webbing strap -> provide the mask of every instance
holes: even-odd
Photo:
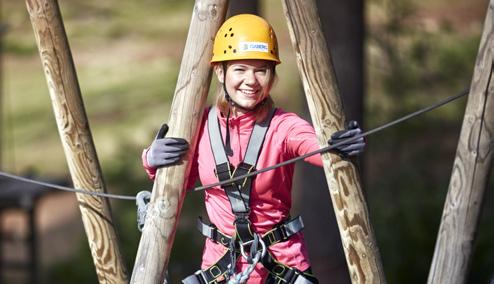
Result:
[[[301,216],[298,216],[285,222],[278,224],[274,228],[267,232],[262,236],[262,240],[266,245],[268,247],[274,244],[288,240],[291,236],[302,230],[304,226]],[[210,224],[205,222],[199,216],[197,223],[197,228],[203,236],[207,237],[218,243],[222,244],[223,246],[228,247],[231,241],[231,237],[221,232],[214,224]]]
[[[279,283],[288,284],[314,284],[318,283],[317,279],[304,273],[296,268],[290,267],[276,261],[270,253],[267,253],[261,261],[262,265],[270,272],[266,280],[265,284],[281,284]]]
[[[225,164],[225,163],[229,164],[229,162],[224,149],[224,145],[219,125],[219,120],[218,122],[216,107],[212,106],[210,109],[208,116],[208,126],[210,142],[216,164],[216,165]]]
[[[244,159],[244,163],[256,166],[259,155],[261,149],[265,138],[265,135],[269,127],[269,125],[275,112],[275,108],[272,108],[266,118],[261,122],[255,124],[254,128],[250,137],[248,145]]]
[[[182,280],[182,283],[187,284],[203,284],[222,283],[226,280],[228,272],[228,266],[230,263],[230,258],[229,251],[226,251],[222,257],[213,265],[203,270],[199,270]]]
[[[263,121],[255,124],[251,134],[244,159],[237,167],[232,174],[231,170],[232,168],[226,154],[217,116],[217,111],[216,107],[212,107],[209,112],[208,117],[208,126],[210,143],[216,165],[216,173],[220,181],[226,180],[236,176],[244,175],[254,170],[271,120],[276,109],[271,109],[269,113]],[[237,219],[241,218],[248,219],[248,215],[250,211],[249,203],[250,199],[251,179],[249,178],[240,183],[233,183],[222,186],[228,197],[234,214],[236,215]],[[240,239],[251,238],[250,234],[246,234],[241,233]],[[247,233],[249,230],[240,230]]]
[[[203,284],[208,282],[198,282],[208,278],[211,283],[218,283],[209,279],[214,275],[220,275],[220,279],[224,279],[221,276],[227,275],[229,261],[232,257],[230,253],[232,248],[230,245],[232,238],[223,233],[213,224],[204,223],[200,217],[197,223],[198,229],[203,235],[223,245],[227,248],[227,252],[214,266],[210,267],[203,271],[198,271],[193,275],[186,278],[186,284]],[[265,284],[313,284],[318,283],[317,279],[308,273],[304,273],[297,269],[285,265],[276,261],[269,251],[260,261],[269,272],[269,275]],[[302,230],[304,226],[302,218],[299,216],[279,224],[269,231],[264,234],[262,238],[266,245],[268,247],[274,244],[288,240],[294,234]],[[238,256],[238,246],[233,253]],[[221,272],[218,268],[222,269]]]
[[[245,155],[244,160],[245,163],[251,165],[256,165],[263,142],[270,123],[276,109],[272,108],[264,120],[259,123],[256,123],[251,134]],[[211,145],[216,165],[219,165],[225,163],[229,163],[224,147],[224,143],[222,137],[217,116],[217,111],[216,107],[211,107],[208,116],[208,127]]]

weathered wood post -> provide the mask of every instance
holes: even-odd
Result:
[[[164,275],[166,270],[185,193],[185,184],[190,168],[190,160],[196,145],[200,121],[201,121],[210,84],[212,74],[209,62],[211,58],[214,38],[217,31],[224,20],[228,4],[228,0],[197,0],[195,4],[175,92],[168,123],[170,128],[168,136],[183,138],[190,142],[189,154],[180,165],[159,169],[154,184],[151,200],[148,206],[146,221],[143,230],[137,254],[131,281],[136,284],[163,283]]]
[[[26,0],[27,8],[30,16],[49,90],[60,136],[73,182],[76,188],[97,192],[105,192],[104,183],[86,115],[74,65],[57,0]],[[117,237],[113,223],[109,203],[107,199],[81,194],[77,194],[82,217],[98,278],[100,283],[128,283],[128,275],[118,243]]]
[[[494,148],[494,84],[493,80],[494,40],[494,0],[490,0],[472,80],[463,122],[445,203],[434,254],[428,279],[428,283],[466,283],[470,260],[483,202],[483,197],[491,170]]]
[[[333,132],[344,128],[345,119],[332,63],[321,28],[314,0],[283,0],[283,6],[292,42],[296,55],[298,67],[305,91],[310,112],[321,146],[327,146],[327,142]],[[355,166],[348,160],[342,160],[339,156],[332,154],[323,154],[324,168],[338,224],[352,283],[382,283],[386,282],[376,241],[370,222],[366,202],[361,189],[358,172]]]

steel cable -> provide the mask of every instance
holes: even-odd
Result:
[[[447,98],[427,107],[421,109],[385,124],[362,133],[351,138],[346,139],[338,143],[324,147],[315,151],[310,152],[292,159],[240,176],[223,181],[189,189],[187,191],[201,191],[210,188],[236,182],[286,165],[299,161],[314,155],[327,152],[339,146],[358,139],[362,137],[365,137],[383,130],[435,109],[440,107],[464,96],[468,94],[469,89],[466,89],[458,94]],[[0,176],[1,176],[28,183],[36,184],[47,188],[51,188],[69,192],[80,193],[100,197],[127,200],[136,200],[136,196],[122,195],[99,192],[73,188],[35,180],[19,176],[0,171]]]

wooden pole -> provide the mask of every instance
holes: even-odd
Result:
[[[32,24],[47,82],[60,136],[71,175],[75,188],[96,192],[106,192],[104,184],[82,99],[75,69],[57,0],[25,0]],[[128,283],[128,274],[123,264],[124,263],[112,219],[109,202],[105,199],[84,194],[77,194],[82,217],[98,278],[100,283]]]
[[[440,226],[434,254],[428,279],[428,283],[466,283],[468,275],[470,260],[483,202],[483,198],[491,170],[494,148],[494,84],[493,80],[494,40],[494,0],[491,0],[488,9],[485,21],[484,28],[477,57],[461,131]]]
[[[343,128],[345,119],[332,63],[321,28],[314,0],[283,0],[283,6],[292,42],[296,55],[298,67],[302,80],[313,123],[321,146],[326,146],[331,134],[335,131]],[[378,249],[373,230],[370,223],[367,206],[360,186],[359,175],[355,166],[347,160],[342,160],[339,156],[332,154],[323,154],[324,169],[338,224],[352,283],[385,283],[385,278]]]
[[[184,185],[190,170],[190,159],[195,150],[200,122],[202,118],[212,74],[209,62],[211,58],[214,38],[217,31],[224,20],[228,4],[228,0],[197,0],[195,4],[175,92],[168,123],[170,127],[168,137],[181,137],[191,142],[188,155],[180,165],[158,169],[155,181],[151,201],[148,206],[147,215],[141,238],[131,279],[131,283],[141,284],[150,283],[163,283],[164,275],[166,270],[185,193]]]

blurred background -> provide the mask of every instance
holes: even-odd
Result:
[[[160,125],[167,121],[194,2],[189,0],[105,0],[72,0],[59,2],[72,53],[93,137],[107,187],[110,193],[133,195],[142,190],[151,190],[152,186],[141,167],[140,156],[143,148],[149,144]],[[460,92],[469,86],[488,4],[488,0],[322,0],[317,2],[324,31],[332,55],[347,118],[358,120],[365,129],[370,129]],[[368,137],[368,149],[359,162],[364,188],[388,283],[426,283],[466,103],[465,97],[433,112]],[[0,105],[0,169],[5,172],[64,183],[70,179],[29,17],[23,0],[1,0]],[[37,283],[98,283],[75,196],[69,193],[51,192],[36,200],[34,215],[38,268]],[[293,215],[302,214],[306,225],[306,237],[315,273],[323,283],[349,283],[346,265],[325,180],[321,170],[299,163],[293,192],[295,204]],[[282,63],[277,70],[279,80],[272,94],[277,105],[310,119],[280,1],[238,1],[233,1],[230,13],[253,12],[266,17],[278,33]],[[1,242],[0,283],[29,283],[31,272],[25,267],[7,264],[29,261],[29,215],[21,208],[1,208]],[[189,193],[184,204],[169,267],[171,283],[176,283],[199,268],[203,239],[195,228],[196,216],[203,214],[202,193]],[[487,283],[494,272],[494,198],[491,183],[486,192],[468,283]],[[112,210],[127,265],[131,272],[140,236],[136,226],[136,209],[133,201],[112,201]],[[213,83],[210,98],[216,92]]]

